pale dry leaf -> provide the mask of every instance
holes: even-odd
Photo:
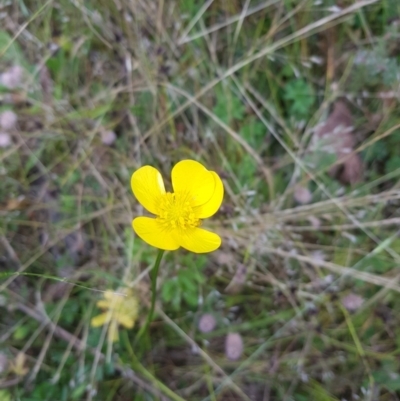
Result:
[[[70,261],[75,265],[79,265],[84,260],[88,257],[90,250],[90,245],[88,240],[84,232],[80,229],[66,236],[64,240],[65,248],[62,252],[61,248],[60,250],[62,254],[61,257],[66,254],[68,255]]]
[[[68,283],[62,282],[58,282],[56,283],[50,284],[46,289],[43,295],[43,300],[45,304],[58,301],[63,298],[67,295],[71,285]]]
[[[101,140],[103,144],[110,146],[114,143],[117,138],[117,137],[114,131],[109,130],[107,131],[105,130],[101,132]]]
[[[307,219],[314,228],[319,228],[321,225],[321,221],[315,216],[311,215],[307,217]]]
[[[294,192],[294,198],[297,203],[302,204],[307,204],[311,202],[312,200],[312,194],[310,190],[306,187],[300,186],[301,185],[296,185]]]
[[[0,84],[4,86],[9,89],[14,89],[20,86],[21,85],[24,73],[24,69],[20,66],[16,65],[11,67],[10,68],[0,75]]]
[[[361,159],[358,154],[352,154],[345,162],[343,166],[343,170],[340,176],[340,180],[344,183],[354,184],[360,181],[363,175],[363,165]]]
[[[0,132],[0,148],[6,148],[10,146],[12,142],[11,139],[10,134],[6,132]]]
[[[224,265],[228,266],[232,265],[235,261],[234,257],[232,254],[232,253],[219,250],[219,251],[214,252],[213,255],[212,255],[218,265]]]
[[[6,131],[13,130],[16,126],[17,120],[17,116],[14,112],[10,110],[3,111],[5,112],[0,113],[0,128]]]
[[[353,312],[357,310],[363,305],[364,301],[364,299],[360,296],[356,294],[352,293],[351,293],[347,295],[342,299],[342,304],[349,312]]]
[[[212,314],[206,313],[207,314],[203,314],[199,320],[198,327],[200,332],[204,333],[208,333],[214,330],[216,326],[217,323],[215,318]]]
[[[345,144],[351,147],[355,144],[352,136],[348,136],[346,132],[351,132],[353,124],[353,119],[350,111],[344,102],[339,100],[334,104],[333,109],[331,113],[325,122],[316,130],[315,134],[317,139],[321,139],[326,137],[331,138],[333,134],[337,139],[332,144],[335,148],[335,150],[340,151],[342,147],[340,141],[342,138],[345,142]]]
[[[240,359],[241,356],[243,352],[243,341],[241,335],[238,333],[229,333],[226,338],[225,345],[225,354],[228,359],[234,361]]]
[[[8,199],[6,204],[5,209],[9,211],[20,210],[22,210],[28,207],[29,206],[29,202],[28,201],[24,195],[20,195],[19,197],[13,198]]]
[[[5,372],[7,371],[8,367],[8,360],[7,355],[1,352],[0,353],[0,375]]]
[[[42,90],[44,103],[50,103],[52,98],[53,88],[53,84],[48,68],[44,66],[44,67],[41,68],[40,73],[40,83]]]
[[[311,253],[312,260],[313,259],[318,262],[322,262],[326,260],[326,256],[324,252],[320,250],[317,250]]]
[[[247,268],[246,266],[242,264],[238,264],[235,274],[232,279],[231,281],[225,289],[225,292],[231,294],[238,294],[242,290],[245,283],[246,282]]]
[[[353,184],[361,180],[362,176],[363,168],[362,162],[360,156],[353,151],[356,144],[355,138],[353,132],[353,118],[351,112],[343,101],[339,100],[334,105],[333,110],[325,122],[315,131],[314,142],[322,142],[326,150],[335,154],[338,160],[345,158],[343,165],[343,173],[338,177],[344,184]],[[340,165],[336,164],[329,170],[330,176],[337,176],[340,170]]]

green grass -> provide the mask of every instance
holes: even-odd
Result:
[[[399,35],[400,6],[397,0],[332,1],[290,0],[197,2],[193,0],[46,1],[16,0],[0,5],[0,74],[17,65],[24,67],[24,76],[18,88],[0,87],[0,113],[11,109],[18,117],[17,128],[7,131],[13,143],[0,151],[0,400],[125,400],[256,401],[287,400],[400,400],[399,227],[400,126],[399,97],[400,66]],[[196,159],[222,176],[225,187],[224,204],[216,216],[203,224],[219,233],[224,241],[219,252],[200,256],[180,250],[166,253],[160,269],[158,303],[149,334],[134,342],[138,329],[145,323],[151,295],[147,271],[153,264],[158,252],[133,235],[131,219],[141,213],[129,187],[132,171],[147,163],[159,169],[170,187],[169,174],[174,163],[187,158]],[[105,329],[90,327],[90,319],[101,312],[96,305],[104,290],[133,285],[141,304],[140,317],[133,330],[120,329],[120,342],[109,345]],[[358,180],[343,179],[343,162],[350,154],[335,154],[331,137],[316,142],[316,126],[326,120],[338,100],[344,101],[351,115],[353,128],[351,152],[363,161]],[[231,361],[225,356],[225,338],[230,333],[241,333],[244,352],[239,360]],[[218,324],[210,333],[200,333],[197,322],[204,313],[212,313]],[[312,199],[307,205],[297,202],[296,185],[309,189]],[[351,293],[364,301],[354,311],[344,306]],[[18,353],[24,353],[24,374],[17,375],[15,365]],[[102,142],[106,131],[115,131],[116,139],[111,145]],[[247,268],[237,284],[231,284],[241,264]],[[339,164],[336,176],[328,173]]]

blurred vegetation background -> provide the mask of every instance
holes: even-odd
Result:
[[[114,0],[0,0],[0,400],[118,400],[262,401],[283,400],[400,400],[400,108],[400,4],[398,0]],[[197,159],[223,178],[226,194],[220,212],[204,224],[223,236],[222,248],[213,254],[197,255],[181,250],[167,253],[160,268],[157,310],[148,335],[134,343],[135,334],[145,321],[151,293],[147,274],[158,252],[133,235],[131,219],[142,212],[130,190],[130,175],[146,163],[159,169],[168,182],[171,167],[181,159]],[[105,327],[90,327],[91,319],[102,312],[96,304],[106,291],[129,286],[139,306],[134,329],[119,328],[119,342],[109,343]]]

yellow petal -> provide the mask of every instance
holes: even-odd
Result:
[[[179,162],[173,167],[171,175],[174,192],[178,192],[189,193],[191,197],[193,206],[199,206],[204,204],[210,200],[215,190],[215,180],[212,173],[206,169],[203,165],[193,160],[184,160]]]
[[[185,230],[178,233],[173,233],[179,243],[179,245],[188,250],[195,253],[204,253],[211,252],[217,249],[221,244],[221,238],[216,234],[212,232],[199,228],[192,228],[194,229]]]
[[[109,312],[106,312],[92,318],[91,321],[91,326],[94,327],[99,327],[105,324],[109,321],[111,316]]]
[[[110,300],[110,301],[114,299],[115,295],[115,292],[111,290],[106,290],[103,295],[105,299]]]
[[[159,223],[154,218],[142,217],[138,217],[133,220],[132,225],[134,230],[139,237],[150,245],[160,249],[167,250],[175,250],[179,248],[179,244],[173,237],[170,232],[163,230]]]
[[[118,341],[119,337],[118,332],[118,323],[114,320],[113,319],[110,323],[108,330],[108,341],[110,342],[114,342]]]
[[[133,173],[131,180],[131,184],[132,190],[139,203],[149,211],[154,214],[157,214],[159,198],[166,192],[161,174],[154,168],[150,166],[143,166]]]
[[[216,213],[220,207],[223,199],[224,193],[224,189],[223,184],[219,176],[215,172],[211,171],[215,181],[215,189],[214,193],[211,198],[208,202],[196,208],[196,213],[197,217],[202,219],[210,217]]]
[[[124,302],[124,306],[130,310],[131,315],[137,315],[138,309],[138,302],[136,298],[130,298]]]
[[[98,308],[105,309],[107,309],[111,307],[112,302],[108,300],[98,300],[96,304]]]
[[[135,322],[133,318],[124,314],[118,314],[116,318],[116,321],[120,324],[127,328],[133,328]]]

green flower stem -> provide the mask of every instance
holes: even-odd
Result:
[[[151,284],[152,293],[151,304],[150,308],[145,324],[141,328],[138,333],[135,339],[135,343],[146,333],[150,324],[152,320],[155,307],[156,296],[157,288],[157,278],[160,264],[162,257],[164,253],[164,250],[159,249],[156,261],[153,268],[150,272]]]
[[[168,387],[161,382],[153,375],[142,365],[141,365],[139,361],[135,360],[137,361],[133,361],[132,366],[133,370],[140,373],[141,375],[151,382],[153,386],[157,388],[164,394],[172,400],[177,401],[186,401],[174,392]]]
[[[173,401],[186,401],[156,378],[153,374],[142,365],[135,354],[131,345],[126,331],[122,331],[121,335],[123,344],[125,345],[128,352],[131,358],[131,366],[134,371],[139,374],[150,382],[152,386],[157,389]]]

